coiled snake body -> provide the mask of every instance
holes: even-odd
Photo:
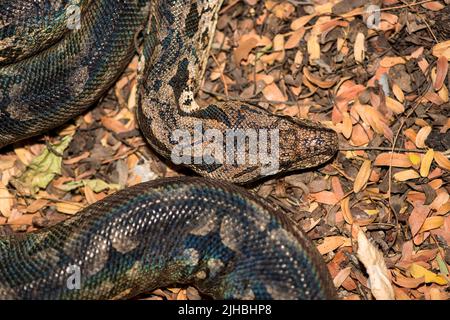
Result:
[[[75,216],[53,227],[29,234],[0,238],[0,298],[50,299],[63,298],[125,298],[153,288],[182,283],[194,284],[202,291],[216,298],[255,299],[285,298],[322,299],[335,297],[334,287],[320,256],[300,231],[289,225],[278,211],[230,182],[242,184],[257,180],[265,175],[263,169],[266,163],[198,161],[198,153],[190,155],[189,168],[207,178],[189,178],[167,179],[146,183],[123,190],[87,208]],[[194,135],[200,122],[202,130],[215,130],[220,133],[232,130],[276,130],[278,136],[277,173],[315,166],[329,160],[337,149],[337,138],[334,132],[315,123],[276,116],[254,106],[233,102],[205,105],[196,102],[194,98],[204,72],[221,0],[81,0],[74,2],[67,0],[5,0],[0,3],[0,147],[38,134],[55,127],[78,115],[100,98],[117,78],[133,56],[135,36],[145,23],[143,49],[139,64],[138,102],[137,115],[139,124],[150,145],[164,157],[170,158],[177,146],[172,133],[178,129]],[[81,14],[80,28],[68,28],[72,17],[66,13],[75,8]],[[81,275],[79,287],[69,284],[75,271]],[[258,151],[247,145],[243,153],[249,156]]]

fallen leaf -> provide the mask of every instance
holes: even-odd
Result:
[[[412,169],[407,169],[409,170],[404,170],[396,173],[393,175],[394,179],[398,181],[405,181],[413,179],[419,178],[420,176],[416,171]]]
[[[446,57],[442,56],[440,56],[437,61],[437,68],[436,79],[434,83],[434,89],[436,90],[440,90],[442,86],[443,85],[448,73],[448,62]]]
[[[394,167],[400,167],[407,168],[412,166],[412,164],[408,156],[404,154],[394,153],[382,153],[377,156],[377,157],[374,162],[375,167],[376,166],[388,166],[390,165]]]
[[[354,47],[354,57],[357,62],[361,63],[364,61],[365,55],[365,37],[363,33],[359,32],[356,37]]]
[[[415,263],[414,263],[410,266],[409,270],[412,276],[417,279],[417,278],[421,278],[423,277],[426,283],[435,283],[441,285],[445,285],[449,282],[442,276],[438,275],[434,273]]]
[[[371,161],[369,160],[364,160],[364,161],[359,170],[354,182],[353,191],[356,193],[360,192],[366,184],[370,176],[371,170]]]
[[[423,177],[427,177],[429,173],[430,169],[434,156],[434,150],[432,149],[428,149],[426,153],[422,159],[420,169],[420,175]]]
[[[364,266],[369,277],[371,291],[374,297],[378,300],[393,300],[395,297],[393,287],[391,283],[388,270],[382,254],[372,243],[370,243],[363,231],[359,226],[353,225],[353,228],[356,228],[358,245],[357,256]]]

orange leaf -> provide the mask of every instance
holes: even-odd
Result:
[[[348,198],[350,197],[347,197],[341,200],[341,208],[344,219],[348,224],[353,224],[353,216],[352,216],[349,204],[350,199]]]
[[[422,177],[426,177],[428,176],[431,165],[432,162],[434,157],[434,153],[433,149],[429,149],[426,153],[422,159],[420,169],[420,174]]]
[[[310,194],[311,198],[316,201],[320,203],[331,205],[334,205],[339,202],[339,200],[335,194],[335,193],[328,191],[320,191],[322,192],[312,193]]]
[[[394,179],[398,181],[407,181],[407,180],[419,178],[420,176],[416,171],[412,169],[407,169],[409,170],[404,170],[396,173],[393,175]]]
[[[327,81],[324,81],[312,74],[308,69],[309,68],[304,67],[303,69],[303,73],[308,80],[312,83],[324,89],[326,89],[330,88],[336,83],[336,79]]]
[[[433,217],[428,217],[423,224],[418,233],[419,233],[427,231],[434,229],[440,228],[444,223],[444,217],[440,216],[431,216]]]
[[[336,249],[345,244],[348,239],[348,238],[341,236],[330,236],[325,238],[323,243],[318,245],[317,248],[320,254],[325,254],[335,250]]]
[[[235,49],[234,54],[235,61],[238,65],[241,61],[241,60],[245,60],[247,59],[249,54],[258,44],[258,40],[255,38],[250,38],[245,41],[241,42],[240,41],[238,48]]]
[[[355,179],[353,189],[355,193],[357,193],[361,191],[366,184],[370,176],[371,170],[371,161],[369,160],[365,160],[361,166]]]
[[[432,131],[432,127],[430,126],[425,126],[420,129],[416,136],[415,143],[418,148],[425,148],[426,146],[425,142],[428,136],[431,132]]]
[[[14,199],[4,184],[0,181],[0,213],[2,213],[4,217],[9,217],[11,214],[11,210],[14,203]]]
[[[382,153],[377,156],[377,157],[374,162],[375,167],[376,166],[387,166],[391,165],[394,167],[400,167],[407,168],[412,166],[412,164],[408,156],[404,154],[392,153]]]
[[[408,221],[411,231],[412,236],[414,236],[417,234],[424,223],[427,217],[430,210],[431,209],[427,206],[416,204],[416,205],[412,211],[408,220]]]
[[[432,54],[436,57],[445,56],[449,62],[450,60],[450,40],[448,40],[443,42],[442,42],[435,45],[432,49]]]
[[[449,170],[450,170],[450,161],[445,155],[440,152],[436,151],[435,153],[434,151],[434,159],[438,165],[444,169]]]
[[[434,89],[436,90],[440,90],[448,73],[448,62],[446,57],[444,56],[440,56],[437,61],[437,68],[436,79],[434,85]]]
[[[276,101],[281,101],[283,102],[288,100],[286,96],[285,97],[279,88],[275,83],[272,83],[268,85],[262,91],[264,96],[267,100]]]

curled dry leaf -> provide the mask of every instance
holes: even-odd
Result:
[[[402,90],[399,86],[398,84],[394,83],[392,86],[392,90],[396,99],[402,103],[403,103],[405,99],[404,94]]]
[[[303,28],[301,28],[293,32],[286,42],[284,48],[285,49],[287,50],[292,49],[298,46],[299,43],[303,37],[305,33],[305,29]]]
[[[291,29],[294,30],[294,31],[299,29],[306,25],[309,21],[315,17],[317,15],[304,15],[294,20],[291,24]]]
[[[419,233],[419,231],[423,225],[431,209],[427,206],[416,203],[409,217],[408,221],[411,231],[412,236],[414,236]]]
[[[390,281],[389,273],[382,254],[372,243],[370,243],[363,231],[359,226],[354,225],[357,231],[357,238],[358,244],[357,257],[365,267],[368,275],[369,275],[370,287],[373,296],[378,300],[393,300],[395,297],[393,287]]]
[[[429,10],[436,11],[442,10],[442,9],[446,7],[441,3],[438,1],[434,1],[430,2],[426,2],[421,4],[423,7]]]
[[[354,47],[354,57],[357,62],[361,63],[364,61],[365,55],[365,37],[363,33],[359,32],[356,37]]]
[[[80,211],[83,207],[82,205],[78,203],[58,202],[56,204],[56,210],[59,212],[67,214],[73,215]]]
[[[440,228],[444,223],[444,217],[440,216],[431,216],[433,217],[428,217],[423,224],[419,231],[419,233],[427,231],[434,229]]]
[[[272,83],[268,85],[262,91],[264,96],[267,100],[276,101],[281,101],[283,102],[288,100],[288,98],[283,94],[279,88],[275,83]]]
[[[240,42],[238,47],[237,47],[234,52],[234,56],[235,62],[239,64],[242,60],[246,60],[249,54],[258,44],[258,40],[255,38],[249,38],[244,41]]]
[[[405,109],[404,106],[401,102],[396,101],[396,100],[389,97],[386,97],[386,106],[395,113],[398,114],[403,113]]]
[[[450,170],[450,160],[443,154],[441,152],[435,151],[434,154],[434,159],[439,166],[446,170]]]
[[[409,271],[414,278],[424,278],[426,284],[427,283],[435,283],[441,285],[446,285],[448,282],[444,277],[436,274],[428,270],[422,266],[416,263],[414,263],[410,266]]]
[[[429,149],[423,157],[421,162],[420,171],[420,175],[423,177],[427,177],[429,173],[432,162],[434,157],[434,153],[433,149]]]
[[[353,217],[351,213],[350,206],[350,199],[351,198],[347,197],[341,200],[341,208],[344,219],[349,225],[353,224]]]
[[[420,176],[416,171],[412,169],[407,169],[409,170],[405,170],[398,172],[393,175],[394,179],[398,181],[405,181],[413,179],[419,178]]]
[[[309,54],[309,60],[311,65],[315,65],[315,60],[316,60],[320,59],[321,53],[319,41],[318,36],[318,34],[313,30],[310,34],[308,39],[307,42],[307,50]]]
[[[350,244],[350,239],[347,238],[342,236],[331,236],[324,238],[324,239],[323,243],[318,245],[317,248],[320,254],[324,255],[342,246],[349,246]]]
[[[338,203],[340,201],[339,200],[335,193],[328,191],[322,191],[315,193],[311,193],[310,196],[313,200],[323,204],[334,205]]]
[[[349,276],[351,272],[351,267],[346,267],[338,272],[338,274],[334,277],[333,282],[334,286],[338,289]]]
[[[342,116],[343,116],[342,127],[342,133],[346,139],[349,139],[351,137],[353,128],[352,122],[350,116],[348,112],[344,112]]]
[[[323,89],[327,89],[330,88],[335,85],[337,79],[330,80],[326,81],[322,80],[311,73],[308,69],[309,68],[304,67],[303,69],[303,73],[308,80],[312,83],[318,86]]]
[[[354,186],[353,189],[355,193],[359,192],[363,189],[367,182],[370,176],[371,170],[371,161],[369,160],[364,160],[364,161],[359,170],[354,182]]]
[[[380,66],[382,67],[389,68],[394,66],[398,64],[404,64],[406,63],[406,59],[402,57],[384,57],[380,62]]]
[[[408,155],[396,153],[382,153],[377,156],[377,157],[374,162],[375,167],[376,166],[390,166],[397,167],[408,168],[412,166],[412,164],[408,156]]]
[[[432,49],[432,53],[435,57],[440,58],[438,57],[442,56],[446,57],[449,62],[450,60],[450,40],[446,40],[448,41],[441,42],[435,45]]]
[[[393,282],[399,286],[400,286],[404,288],[413,289],[418,287],[424,283],[424,279],[423,277],[419,278],[414,278],[406,277],[399,272],[395,270],[393,272],[394,275]]]
[[[13,199],[14,199],[4,184],[0,181],[0,212],[3,216],[8,217],[11,215],[11,210],[14,203]]]
[[[448,73],[448,62],[446,57],[442,56],[440,56],[437,61],[437,69],[436,78],[434,84],[434,89],[436,90],[440,90]]]

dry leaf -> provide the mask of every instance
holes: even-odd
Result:
[[[353,224],[353,216],[352,216],[349,204],[350,200],[349,197],[347,197],[341,200],[341,208],[344,219],[348,224]]]
[[[442,86],[443,85],[448,73],[448,62],[446,57],[442,56],[440,56],[437,61],[437,69],[436,78],[434,84],[434,89],[436,90],[440,90]]]
[[[365,55],[365,37],[363,33],[359,32],[356,37],[354,47],[354,57],[357,62],[361,63],[364,61]]]
[[[60,202],[56,203],[56,210],[59,212],[72,215],[75,214],[80,211],[83,207],[81,204],[75,203]]]
[[[409,170],[405,170],[398,172],[393,175],[394,179],[398,181],[405,181],[413,179],[419,178],[420,176],[416,171],[412,169],[407,169]]]
[[[403,113],[405,109],[403,104],[389,97],[386,97],[386,106],[395,113],[398,114]]]
[[[432,54],[436,57],[438,58],[442,56],[446,57],[449,62],[450,60],[450,40],[449,40],[442,42],[435,45],[432,49]]]
[[[315,65],[315,60],[319,60],[321,55],[320,46],[317,33],[313,32],[311,32],[307,41],[307,50],[309,54],[309,60],[311,65]]]
[[[14,204],[14,199],[4,184],[0,181],[0,212],[3,216],[8,217],[11,215],[11,211],[12,207]]]
[[[389,277],[389,273],[382,254],[373,244],[369,242],[363,231],[358,226],[354,225],[354,228],[358,231],[357,235],[358,247],[357,253],[358,259],[362,262],[366,269],[367,274],[369,275],[370,287],[373,296],[378,300],[393,300],[395,297],[393,288]]]
[[[410,266],[409,270],[412,276],[417,279],[417,278],[421,278],[423,277],[426,283],[435,283],[441,285],[446,285],[448,282],[444,277],[436,274],[426,269],[420,265],[415,263],[414,263]]]
[[[355,193],[357,193],[361,191],[366,184],[370,176],[371,170],[371,161],[369,160],[365,160],[361,166],[361,167],[355,179],[353,189]]]
[[[349,239],[345,237],[341,236],[330,236],[325,238],[323,243],[318,245],[317,248],[320,254],[324,255],[346,244],[349,245]]]
[[[419,233],[427,231],[434,229],[440,228],[444,223],[444,217],[440,216],[431,216],[433,217],[428,217],[423,224],[419,231]]]
[[[407,168],[412,166],[412,164],[408,156],[404,154],[394,153],[382,153],[377,156],[377,157],[374,162],[375,167],[376,166],[388,166],[390,165],[394,167],[400,167]]]
[[[408,219],[409,226],[410,226],[412,236],[414,236],[418,233],[425,221],[430,211],[429,207],[424,205],[416,204],[413,209]]]
[[[434,159],[439,166],[446,170],[450,170],[450,160],[443,154],[441,152],[435,151],[434,154]]]
[[[432,162],[434,157],[434,153],[433,149],[428,149],[426,153],[422,159],[420,169],[420,175],[423,177],[427,177],[429,173]]]

